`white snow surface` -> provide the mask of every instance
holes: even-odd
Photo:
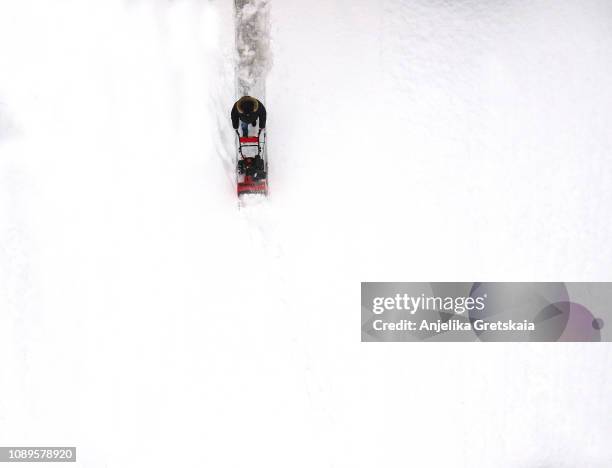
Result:
[[[517,467],[612,467],[612,354],[610,344],[360,344],[359,281],[611,281],[612,118],[612,4],[606,0],[433,1],[429,0],[270,0],[270,61],[265,103],[269,113],[270,198],[238,211],[234,180],[234,135],[228,118],[236,89],[234,22],[231,0],[25,0],[0,3],[0,445],[77,445],[79,467]]]

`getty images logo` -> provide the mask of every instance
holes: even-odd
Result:
[[[427,296],[424,293],[419,296],[413,296],[405,293],[403,294],[398,293],[394,296],[382,297],[375,297],[373,300],[372,313],[379,315],[387,311],[405,311],[413,315],[420,311],[443,311],[451,313],[460,314],[473,311],[482,311],[485,307],[485,301],[487,294],[475,297],[449,297]]]

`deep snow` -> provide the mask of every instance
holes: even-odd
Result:
[[[80,467],[193,466],[239,467],[492,466],[606,467],[612,462],[610,345],[480,344],[376,345],[359,343],[359,281],[610,280],[612,176],[610,121],[612,105],[612,9],[608,1],[463,1],[372,0],[270,1],[271,70],[267,76],[266,105],[269,111],[270,199],[240,211],[236,207],[233,165],[234,137],[228,115],[236,93],[234,26],[231,1],[25,0],[0,4],[0,445],[77,445]]]

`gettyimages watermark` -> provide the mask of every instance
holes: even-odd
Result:
[[[612,341],[612,326],[606,329],[606,323],[612,324],[612,283],[361,283],[361,334],[363,342],[398,341],[439,341],[446,342],[469,341],[502,341],[509,342],[530,341],[541,342],[564,341],[583,342]]]

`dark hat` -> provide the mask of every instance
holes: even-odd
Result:
[[[258,100],[250,96],[242,96],[237,102],[237,109],[240,114],[249,114],[257,111],[259,106]]]

